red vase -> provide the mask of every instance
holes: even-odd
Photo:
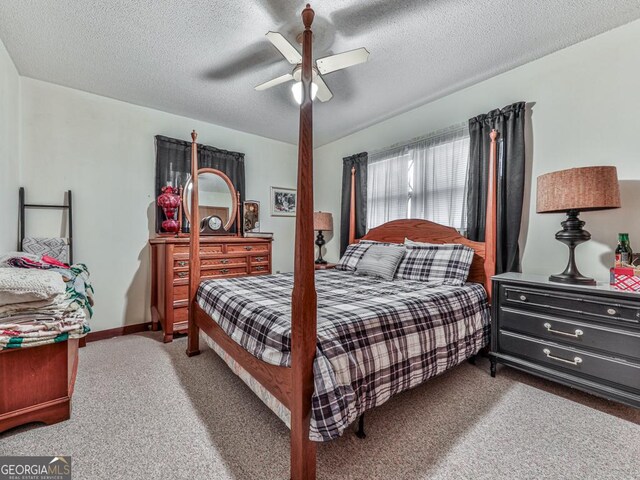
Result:
[[[162,229],[166,232],[175,233],[179,232],[180,226],[175,217],[176,210],[179,208],[181,199],[174,187],[167,185],[161,189],[161,193],[157,200],[157,205],[161,207],[167,219],[161,223]]]

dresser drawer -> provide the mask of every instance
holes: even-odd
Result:
[[[621,321],[640,326],[640,308],[637,303],[627,302],[623,300],[598,296],[586,291],[584,295],[580,294],[557,291],[511,286],[502,287],[502,305],[527,310],[541,310],[555,315],[570,316],[601,321]]]
[[[517,357],[525,357],[536,363],[558,370],[568,371],[577,376],[586,377],[603,380],[626,388],[640,390],[640,363],[637,363],[605,356],[575,348],[564,346],[558,344],[508,332],[499,332],[499,338],[500,350]]]
[[[203,255],[210,254],[223,253],[223,244],[205,245],[201,244],[200,249],[200,254]],[[189,249],[189,245],[188,244],[184,245],[175,245],[173,250],[175,254],[186,254],[188,259]]]
[[[188,293],[189,287],[188,283],[183,285],[174,285],[173,288],[173,301],[176,302],[183,301],[187,301],[188,299]]]
[[[624,356],[640,360],[640,330],[635,332],[611,328],[594,324],[590,324],[557,317],[501,307],[499,329],[527,334],[544,339],[567,344],[581,348],[595,349],[612,356]]]
[[[218,277],[235,276],[244,274],[248,273],[246,264],[242,266],[231,267],[217,268],[210,268],[201,270],[201,278],[205,279]]]
[[[227,244],[227,253],[252,252],[269,252],[269,244],[265,243],[258,243],[254,244]]]
[[[252,265],[259,264],[266,264],[268,265],[270,261],[270,256],[267,254],[253,254],[250,256],[250,260]]]
[[[255,274],[265,274],[269,273],[269,267],[268,265],[252,264],[250,268],[250,273]]]
[[[179,331],[188,329],[188,306],[184,307],[174,308],[174,318],[173,323],[174,331]]]
[[[228,266],[232,267],[246,265],[247,263],[247,256],[242,256],[240,257],[233,257],[215,258],[201,259],[200,266],[201,264],[201,268],[215,266],[219,266],[223,267]]]

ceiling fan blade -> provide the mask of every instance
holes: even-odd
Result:
[[[355,65],[363,63],[367,61],[369,56],[369,51],[363,47],[357,49],[318,59],[316,63],[318,69],[321,74],[326,74]]]
[[[301,63],[302,59],[301,55],[295,47],[278,32],[273,32],[269,31],[266,36],[269,40],[280,52],[285,58],[288,62],[294,65]]]
[[[255,90],[260,91],[276,86],[280,84],[288,82],[294,78],[292,74],[286,74],[271,80],[258,85],[255,88]]]
[[[313,81],[317,86],[318,88],[316,96],[320,101],[325,102],[329,101],[333,96],[331,91],[326,84],[320,75],[317,75]]]

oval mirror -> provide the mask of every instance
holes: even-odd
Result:
[[[223,229],[228,232],[236,219],[237,207],[237,200],[235,188],[229,178],[221,171],[209,168],[203,168],[198,171],[198,191],[199,217],[200,221],[214,215],[218,217],[222,220]],[[190,176],[185,186],[183,198],[184,213],[188,221],[192,224],[190,212],[191,207],[192,180]]]

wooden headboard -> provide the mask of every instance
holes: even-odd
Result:
[[[464,245],[473,249],[475,253],[468,280],[486,285],[490,282],[485,273],[485,263],[487,259],[485,243],[472,241],[462,236],[455,229],[432,222],[418,219],[402,219],[388,222],[378,227],[372,229],[360,240],[369,240],[383,242],[403,244],[406,237],[412,241],[440,244],[454,243]]]

